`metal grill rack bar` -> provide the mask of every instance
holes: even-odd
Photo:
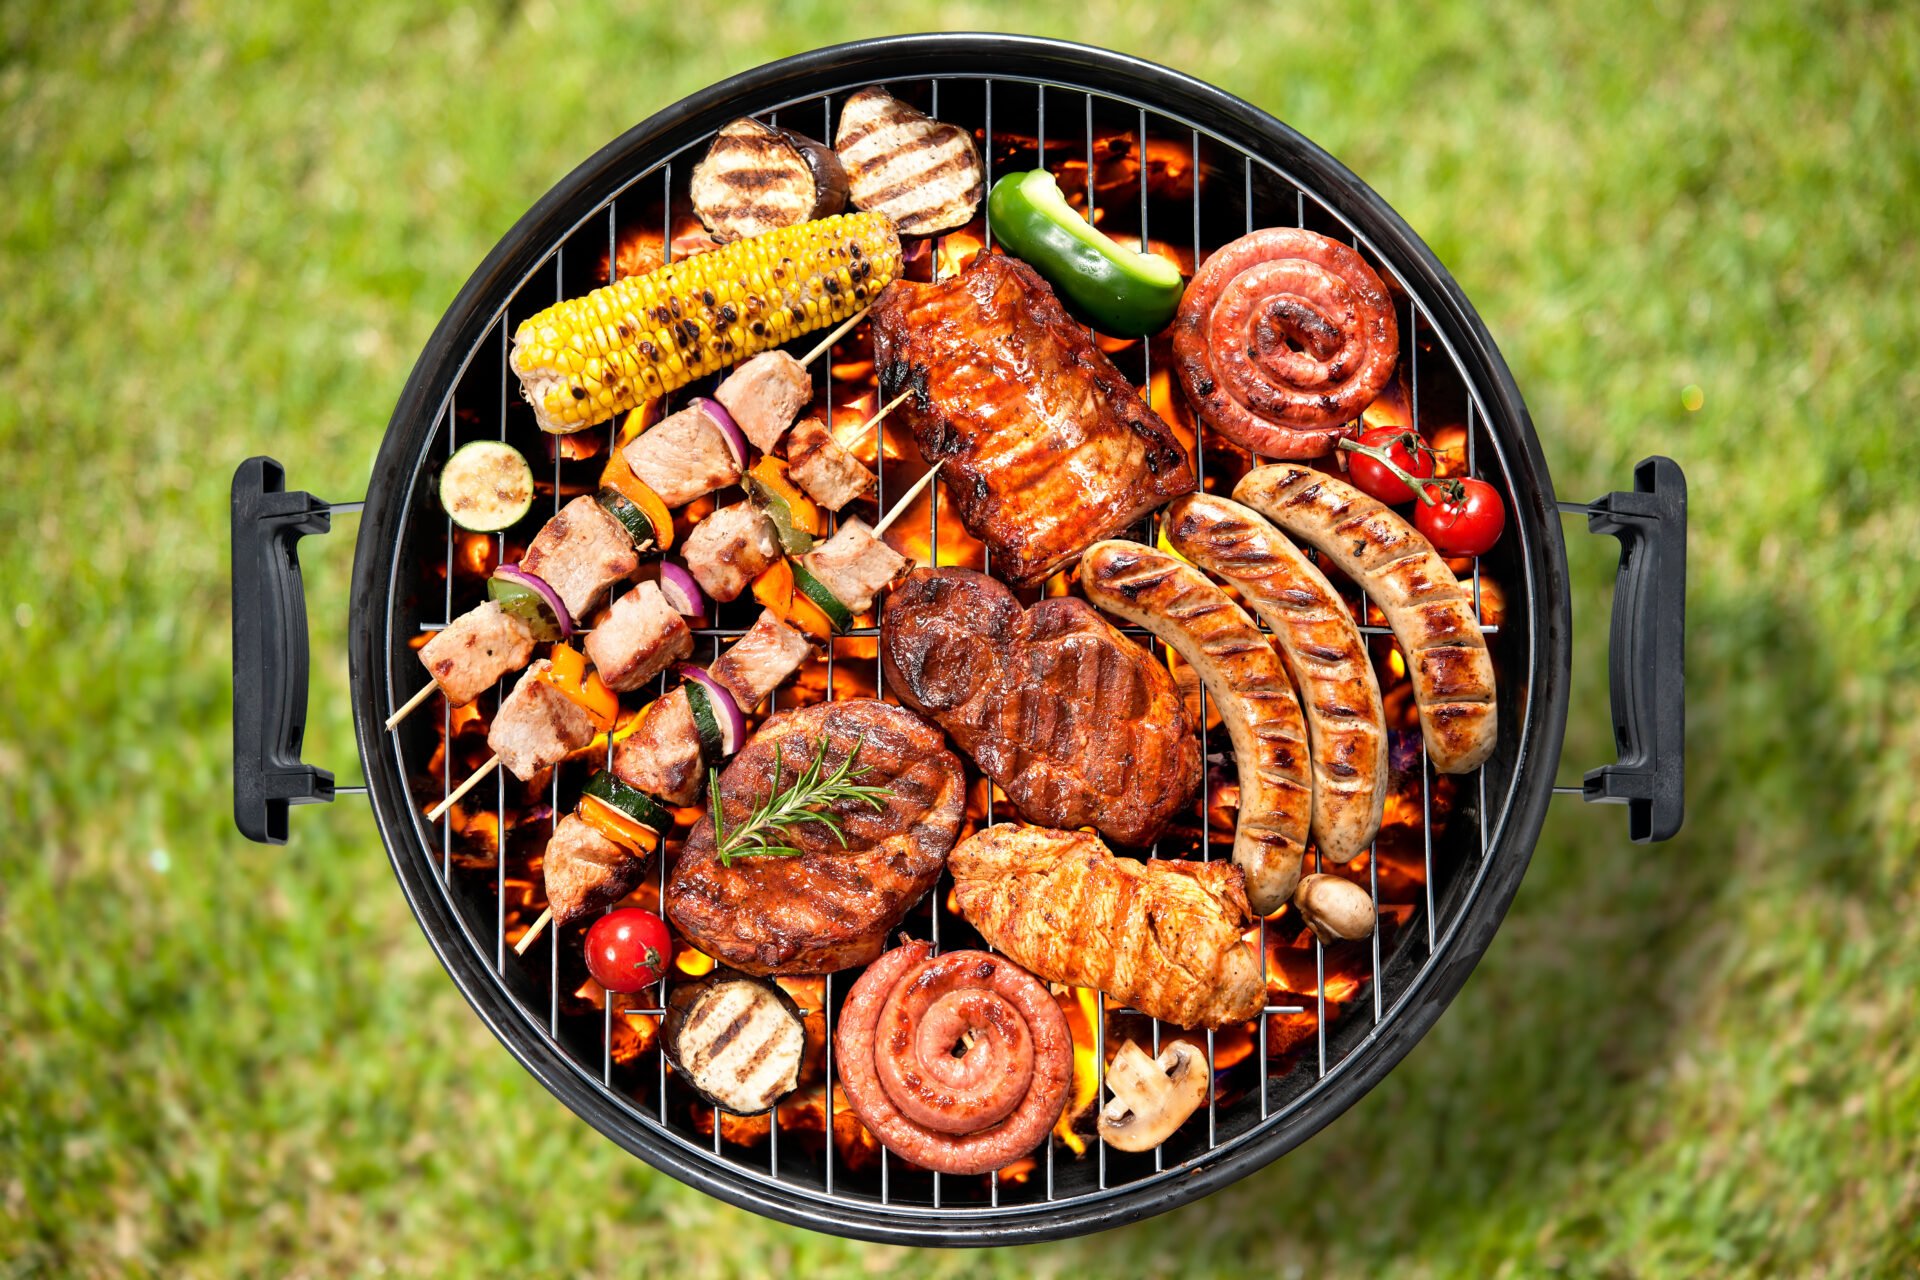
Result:
[[[547,930],[545,964],[534,953],[508,961],[509,791],[504,774],[497,779],[493,799],[494,845],[489,930],[476,932],[469,885],[456,875],[456,833],[451,812],[430,832],[417,815],[449,792],[455,779],[452,712],[443,708],[440,729],[444,750],[438,795],[413,795],[419,854],[434,864],[436,885],[476,951],[491,958],[493,971],[524,1015],[528,1030],[565,1056],[582,1079],[650,1143],[664,1144],[714,1166],[723,1177],[768,1184],[791,1196],[835,1204],[910,1207],[915,1214],[962,1222],[1064,1203],[1096,1202],[1182,1177],[1256,1140],[1338,1083],[1344,1067],[1421,993],[1486,879],[1500,819],[1511,800],[1520,772],[1513,766],[1489,788],[1490,765],[1457,791],[1452,828],[1474,827],[1470,840],[1451,833],[1445,859],[1437,859],[1433,820],[1435,777],[1422,749],[1419,762],[1423,896],[1415,911],[1424,923],[1375,930],[1364,982],[1372,1016],[1352,1031],[1361,995],[1351,991],[1329,1002],[1327,949],[1314,940],[1312,1002],[1269,1002],[1260,1014],[1247,1064],[1234,1068],[1242,1078],[1255,1069],[1255,1079],[1209,1101],[1203,1142],[1186,1143],[1178,1154],[1156,1149],[1149,1161],[1110,1162],[1104,1144],[1088,1138],[1091,1150],[1076,1159],[1055,1136],[1036,1157],[1040,1167],[1010,1200],[1004,1179],[947,1179],[903,1174],[882,1149],[873,1179],[841,1167],[834,1134],[833,1021],[837,995],[852,975],[830,975],[823,980],[826,1029],[826,1129],[814,1175],[794,1165],[804,1152],[783,1152],[778,1114],[769,1116],[764,1163],[749,1164],[725,1139],[717,1115],[703,1134],[689,1121],[700,1109],[677,1104],[663,1054],[653,1047],[654,1064],[645,1093],[635,1090],[631,1072],[615,1073],[613,1000],[601,1004],[598,1064],[582,1061],[562,992],[561,928]],[[1467,467],[1515,498],[1505,447],[1485,425],[1491,421],[1480,388],[1418,291],[1342,211],[1340,200],[1320,194],[1271,159],[1192,119],[1116,90],[1059,79],[1002,73],[953,72],[888,81],[894,92],[917,98],[937,118],[944,107],[980,130],[988,177],[1023,145],[1059,175],[1082,163],[1088,216],[1096,217],[1096,124],[1114,117],[1130,121],[1133,154],[1138,161],[1138,244],[1146,250],[1169,211],[1150,198],[1150,153],[1187,158],[1192,193],[1190,244],[1194,263],[1229,234],[1209,233],[1212,207],[1232,193],[1241,196],[1246,229],[1285,222],[1340,229],[1406,301],[1404,370],[1413,425],[1421,429],[1422,360],[1439,360],[1440,375],[1464,404]],[[463,429],[460,391],[479,360],[499,360],[498,434],[507,439],[513,402],[506,357],[511,326],[531,312],[583,288],[566,268],[568,246],[578,234],[606,245],[607,284],[616,277],[621,232],[635,221],[621,214],[623,200],[652,207],[640,184],[658,180],[662,249],[671,258],[677,202],[675,175],[692,167],[679,157],[704,149],[711,132],[687,140],[640,168],[565,230],[499,303],[491,324],[448,381],[426,449],[450,452]],[[388,649],[405,656],[409,635],[446,625],[455,614],[455,533],[449,520],[443,529],[445,585],[439,619],[424,619],[398,599],[413,575],[401,558],[409,538],[397,539],[388,630]],[[813,120],[830,141],[836,101],[877,77],[868,75],[766,104],[744,103],[749,114],[806,131]],[[1276,1077],[1270,1061],[1270,1020],[1314,1015],[1313,1044],[1304,1065],[1291,1047],[1292,1065]],[[873,645],[873,688],[882,686],[875,626],[865,626],[829,646],[824,663],[825,697],[843,696],[840,665]],[[957,916],[947,915],[945,874],[928,898],[924,927],[937,948],[948,924],[948,945],[971,936]],[[1522,546],[1501,579],[1508,600],[1529,601],[1535,589],[1523,522],[1512,533]],[[421,778],[420,737],[403,727],[389,739],[395,761],[404,777]],[[892,474],[912,456],[892,463],[885,457],[889,434],[883,426],[877,461],[879,507],[913,477]],[[1512,687],[1522,700],[1534,686],[1531,650],[1502,662],[1504,700]],[[743,620],[720,618],[695,633],[713,655],[747,628]],[[1114,357],[1149,388],[1156,370],[1149,342]],[[926,533],[929,559],[941,562],[941,521],[938,485],[930,487]],[[665,1010],[667,978],[646,1003],[622,1009],[621,1018],[658,1019]],[[392,677],[418,671],[417,664],[392,661],[384,692],[390,707],[412,693]],[[1202,689],[1201,748],[1207,761],[1231,767],[1230,749],[1216,755],[1217,736],[1209,733]],[[1085,150],[1048,135],[1049,116],[1058,124],[1064,106]],[[1124,1013],[1094,1001],[1093,1045],[1103,1045],[1110,1020]],[[1365,880],[1377,909],[1381,903],[1381,860],[1369,850]],[[1205,438],[1195,450],[1202,485],[1221,463]],[[824,377],[830,423],[836,397],[845,403],[849,387],[836,383],[829,356]],[[1203,793],[1197,844],[1202,859],[1214,855]],[[564,468],[557,451],[552,465],[552,510],[563,504]],[[550,268],[552,285],[536,302],[520,300],[535,278]],[[1106,1100],[1103,1051],[1096,1053],[1095,1111]],[[559,818],[560,788],[557,773],[549,792],[548,835]],[[1272,959],[1266,920],[1257,931],[1263,974]],[[1482,608],[1482,569],[1476,560],[1471,577],[1477,613]],[[417,475],[408,496],[408,511],[425,511]],[[544,990],[529,1008],[529,978],[544,971]],[[943,236],[931,246],[935,271],[946,270]],[[1372,638],[1391,633],[1361,616],[1361,632]],[[653,889],[664,899],[667,870],[662,856]],[[1205,1034],[1209,1065],[1217,1063],[1217,1037]],[[996,796],[986,787],[986,821],[994,821]],[[1151,1023],[1152,1048],[1161,1049],[1164,1028]],[[495,555],[505,556],[507,535],[496,536]],[[609,448],[618,444],[618,422],[609,426]],[[1030,137],[1017,133],[1026,118],[1034,123]],[[1141,536],[1158,536],[1157,516]],[[1130,632],[1165,653],[1145,632]],[[1500,625],[1486,624],[1488,637],[1500,635]],[[489,706],[496,709],[503,690],[496,689]],[[977,97],[979,114],[966,116]]]

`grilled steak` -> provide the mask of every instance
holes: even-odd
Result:
[[[900,407],[928,463],[944,462],[943,482],[967,530],[989,545],[995,574],[1019,586],[1035,585],[1094,542],[1120,533],[1148,512],[1195,485],[1186,450],[1105,355],[1094,346],[1034,269],[1001,253],[981,253],[962,273],[931,285],[896,280],[883,292],[871,311],[883,402],[909,386],[916,392]]]
[[[979,573],[960,568],[916,569],[893,591],[882,613],[882,661],[887,685],[905,705],[935,721],[1000,786],[1027,820],[1059,829],[1092,825],[1120,845],[1149,845],[1192,798],[1203,772],[1197,737],[1169,671],[1077,597],[1053,597],[1024,610],[1008,588]]]
[[[970,134],[959,126],[935,121],[874,85],[856,92],[844,105],[834,146],[847,173],[852,201],[859,210],[883,212],[893,219],[902,235],[923,235],[959,227],[971,221],[985,192],[981,157]]]
[[[665,907],[673,923],[706,954],[749,973],[819,974],[864,964],[881,954],[887,934],[934,884],[963,817],[965,783],[959,760],[944,747],[939,732],[904,710],[874,700],[856,699],[802,708],[772,716],[720,775],[720,800],[729,827],[739,823],[774,791],[775,747],[781,756],[781,788],[786,788],[826,743],[825,771],[835,770],[858,743],[864,783],[891,791],[881,810],[850,802],[833,810],[844,826],[846,847],[823,825],[802,823],[781,830],[781,838],[803,852],[797,856],[736,857],[729,868],[717,859],[711,815],[694,826],[668,882]]]

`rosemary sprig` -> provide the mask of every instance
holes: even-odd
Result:
[[[803,851],[789,844],[774,842],[782,832],[799,825],[815,822],[831,831],[843,848],[847,843],[842,819],[829,808],[843,802],[863,803],[880,812],[891,789],[859,782],[872,768],[857,763],[864,735],[834,772],[823,777],[826,748],[824,738],[812,761],[784,791],[781,784],[783,764],[780,744],[775,746],[772,788],[769,797],[754,808],[741,824],[729,830],[725,827],[718,769],[710,769],[709,787],[716,853],[722,866],[730,866],[733,858],[755,856],[796,857]]]

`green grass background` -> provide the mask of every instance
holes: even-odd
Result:
[[[0,1250],[0,1275],[663,1274],[681,1275],[1912,1275],[1920,1256],[1920,932],[1916,886],[1920,477],[1920,15],[1903,5],[1504,0],[1492,6],[1120,0],[697,6],[622,2],[401,9],[380,4],[10,3],[0,6]],[[1454,1008],[1397,1072],[1315,1141],[1266,1171],[1179,1213],[1106,1235],[1021,1251],[908,1255],[777,1227],[658,1177],[569,1116],[498,1048],[444,977],[404,908],[362,802],[297,811],[286,849],[244,844],[230,824],[226,484],[240,457],[273,453],[299,488],[354,498],[411,362],[464,277],[537,195],[610,137],[683,93],[771,58],[852,37],[941,26],[1020,30],[1105,43],[1194,72],[1275,112],[1353,166],[1428,239],[1480,308],[1527,394],[1563,497],[1619,488],[1645,452],[1679,457],[1692,479],[1689,824],[1672,845],[1629,845],[1621,811],[1558,803],[1509,920]],[[306,552],[319,661],[309,756],[354,777],[342,651],[352,523]],[[1607,756],[1602,643],[1611,551],[1569,524],[1581,625],[1564,782]]]

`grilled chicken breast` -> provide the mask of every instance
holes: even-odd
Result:
[[[883,212],[893,219],[902,235],[927,234],[959,227],[971,221],[985,192],[982,160],[970,133],[956,125],[937,122],[875,85],[856,92],[844,105],[834,147],[847,173],[851,198],[858,210]]]
[[[843,209],[848,193],[847,176],[835,152],[816,141],[742,117],[721,128],[704,159],[693,169],[690,192],[695,212],[717,241],[729,241],[836,214]]]
[[[899,408],[929,463],[945,463],[942,480],[966,529],[990,547],[994,574],[1017,586],[1034,586],[1094,542],[1121,533],[1150,511],[1195,485],[1189,457],[1172,432],[1067,313],[1041,276],[1025,263],[999,253],[981,253],[959,274],[932,285],[898,281],[884,290],[871,312],[883,402],[911,387],[914,392]]]
[[[833,810],[845,829],[844,845],[822,824],[798,823],[779,832],[787,843],[803,851],[797,856],[745,856],[723,866],[716,855],[712,817],[703,817],[690,834],[667,885],[666,907],[673,924],[707,955],[748,973],[789,975],[827,973],[870,962],[883,951],[887,934],[934,884],[963,818],[965,782],[959,760],[944,746],[939,732],[906,711],[874,700],[857,699],[814,705],[772,716],[719,777],[719,799],[729,828],[740,823],[773,792],[776,747],[781,758],[781,788],[788,787],[826,743],[825,772],[835,771],[858,744],[863,783],[890,791],[881,810],[850,802]]]
[[[887,686],[905,705],[935,721],[1001,787],[1026,820],[1062,829],[1092,825],[1123,846],[1148,846],[1189,803],[1203,774],[1199,742],[1169,671],[1077,597],[1051,598],[1024,609],[1009,589],[982,573],[952,567],[914,570],[891,594],[881,616],[881,654]]]
[[[1220,1027],[1258,1017],[1265,995],[1258,956],[1241,935],[1252,923],[1239,868],[1225,862],[1137,861],[1115,857],[1091,834],[1002,824],[985,829],[958,845],[949,859],[959,910],[990,945],[1045,980],[1100,990],[1136,1010],[1183,1027]]]

